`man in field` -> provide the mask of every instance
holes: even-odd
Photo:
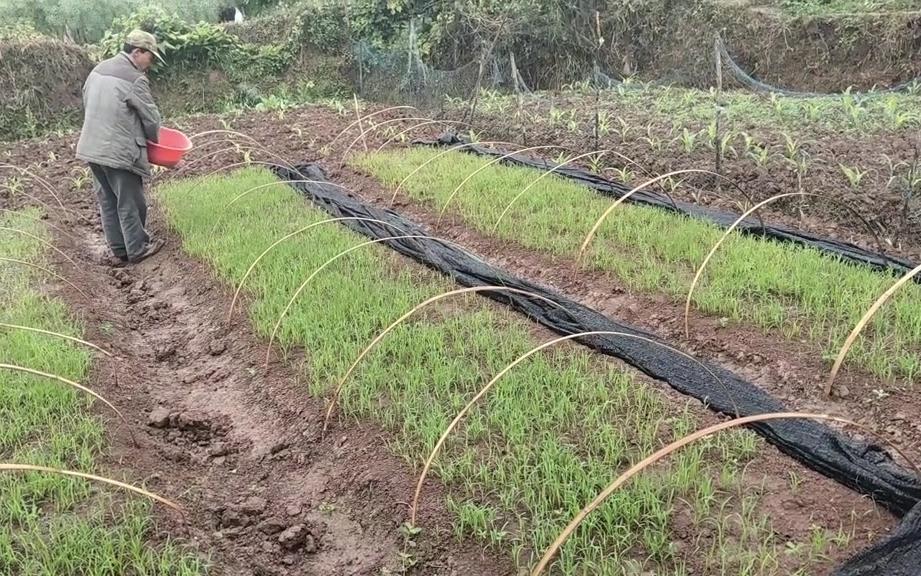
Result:
[[[154,35],[137,29],[128,35],[121,53],[97,65],[86,80],[83,90],[85,118],[76,153],[77,158],[88,163],[94,176],[96,193],[106,240],[114,258],[112,264],[137,263],[157,253],[164,245],[163,240],[153,240],[146,230],[147,209],[143,178],[150,176],[146,141],[158,142],[161,117],[151,93],[146,73],[156,57],[162,61]]]

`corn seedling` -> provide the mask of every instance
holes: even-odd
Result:
[[[202,145],[201,148],[220,143],[232,143],[230,147],[211,152],[188,162],[184,163],[177,172],[177,175],[204,160],[230,151],[234,151],[239,155],[243,155],[247,161],[251,161],[251,153],[257,151],[264,154],[271,159],[275,160],[280,164],[293,169],[293,164],[281,155],[275,153],[253,139],[247,137],[246,144],[243,145],[230,138],[221,139],[210,141]]]
[[[4,169],[16,171],[22,176],[28,177],[46,191],[56,202],[62,211],[72,215],[72,211],[65,207],[65,206],[59,197],[55,192],[53,187],[43,178],[26,169],[13,165],[0,163],[0,169]]]
[[[351,151],[360,141],[364,143],[365,152],[367,149],[366,139],[368,135],[377,132],[383,127],[402,122],[430,122],[435,123],[434,119],[427,117],[410,117],[404,118],[402,117],[383,121],[379,123],[369,126],[367,130],[363,130],[346,148],[340,156],[340,168],[345,165],[346,157]],[[446,123],[452,123],[465,124],[460,122],[443,121]]]
[[[621,143],[625,144],[627,142],[629,133],[631,132],[632,128],[628,122],[623,118],[618,116],[616,119],[619,127],[615,129],[620,137]]]
[[[557,108],[551,105],[549,112],[549,119],[552,126],[560,125],[565,123],[564,119],[566,115],[566,111]]]
[[[839,167],[846,178],[850,186],[854,191],[858,190],[863,179],[868,171],[866,170],[861,170],[858,166],[850,167],[839,163]]]
[[[85,167],[72,169],[71,175],[71,188],[75,191],[79,191],[83,189],[86,184],[90,181],[90,169]]]
[[[604,137],[610,133],[612,128],[611,120],[609,114],[603,110],[598,112],[597,117],[597,137]]]
[[[588,162],[590,171],[595,174],[599,175],[603,173],[605,167],[602,160],[604,154],[596,154],[598,155],[593,155],[588,158]]]
[[[200,132],[192,135],[188,138],[194,143],[198,139],[208,136],[217,135],[226,135],[231,138],[223,138],[218,141],[232,140],[235,137],[241,138],[251,144],[256,146],[260,145],[258,141],[246,134],[238,131],[230,130],[225,128],[220,130],[212,130]],[[202,147],[212,144],[209,142],[198,146]]]
[[[748,157],[752,159],[759,168],[764,168],[767,164],[770,158],[770,149],[765,145],[757,144],[753,144],[751,148],[746,151]]]
[[[417,110],[414,106],[401,105],[387,108],[374,112],[368,114],[364,116],[359,115],[358,119],[349,124],[332,139],[327,145],[331,148],[343,135],[356,126],[360,127],[363,121],[368,121],[372,118],[390,111],[397,110]],[[338,102],[340,116],[345,110],[344,105],[340,102]]]
[[[620,168],[614,167],[610,168],[616,175],[619,180],[624,183],[627,184],[633,180],[634,176],[633,172],[630,170],[629,166],[624,166]]]
[[[801,155],[803,148],[803,143],[793,137],[789,134],[785,132],[781,134],[784,140],[784,156],[788,161],[793,162],[797,157]]]
[[[686,154],[690,154],[694,152],[697,143],[697,139],[701,132],[690,132],[687,128],[683,128],[680,136],[672,141],[680,140],[682,149]]]
[[[553,162],[558,165],[562,165],[569,161],[569,159],[572,157],[564,151],[558,154],[557,156],[553,158]]]

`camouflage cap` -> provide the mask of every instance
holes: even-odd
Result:
[[[157,41],[154,35],[148,32],[137,29],[129,33],[125,41],[128,45],[152,52],[162,63],[163,59],[158,50]]]

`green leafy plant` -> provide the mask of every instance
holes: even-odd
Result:
[[[233,79],[241,81],[248,81],[277,74],[286,66],[291,55],[288,49],[279,45],[265,45],[259,46],[246,44],[220,26],[204,22],[191,24],[157,6],[148,6],[133,14],[116,20],[100,42],[105,55],[113,55],[121,51],[125,34],[132,29],[141,29],[150,32],[156,36],[167,64],[165,67],[155,66],[153,75],[170,74],[177,75],[200,69],[221,69]]]
[[[682,148],[685,153],[690,154],[695,150],[697,139],[701,132],[692,133],[687,128],[683,128],[680,136],[675,140],[680,140]]]
[[[862,170],[856,166],[851,167],[839,163],[839,167],[846,178],[851,188],[857,190],[868,171],[866,170]]]

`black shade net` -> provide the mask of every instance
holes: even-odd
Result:
[[[921,563],[921,480],[897,464],[883,448],[848,436],[823,423],[803,419],[751,424],[750,428],[783,452],[810,468],[874,500],[904,520],[896,532],[854,558],[836,572],[836,576],[904,576],[918,574]],[[450,277],[459,284],[466,287],[498,285],[530,292],[557,303],[559,308],[537,297],[501,291],[479,293],[503,304],[561,335],[603,331],[625,333],[661,342],[655,335],[618,322],[540,285],[511,275],[485,262],[457,246],[432,238],[401,238],[381,242],[397,252]],[[696,363],[685,356],[661,346],[632,338],[609,336],[593,336],[577,339],[581,344],[624,361],[652,378],[666,383],[676,390],[699,400],[713,411],[732,416],[742,416],[785,411],[783,404],[755,385],[716,365]],[[370,205],[329,184],[290,182],[292,187],[333,217],[357,217],[378,220],[387,224],[358,220],[342,221],[343,226],[371,239],[391,238],[396,227],[401,234],[427,236],[426,229],[395,212]],[[324,171],[315,165],[304,165],[294,171],[277,167],[275,171],[282,179],[326,181]]]
[[[911,262],[862,248],[854,244],[812,234],[780,225],[770,225],[753,216],[741,221],[736,230],[743,234],[768,238],[777,241],[799,244],[837,257],[849,262],[900,275],[904,275],[918,265]],[[713,223],[722,228],[729,228],[740,215],[718,209],[670,199],[666,196],[644,188],[633,194],[624,202],[655,207]],[[632,190],[620,183],[608,180],[583,169],[574,167],[565,167],[555,170],[554,174],[585,186],[608,197],[621,198]],[[433,141],[415,141],[415,145],[432,146],[465,146],[458,151],[494,158],[506,156],[507,152],[473,144],[454,134],[448,133]],[[545,171],[553,169],[557,164],[523,155],[514,154],[500,161],[506,164],[533,168]],[[914,277],[914,282],[921,283],[921,275]],[[864,222],[869,232],[870,227]]]

